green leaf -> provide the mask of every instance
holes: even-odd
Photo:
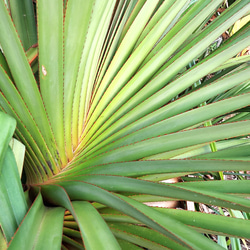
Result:
[[[230,67],[234,66],[250,61],[250,55],[246,55],[242,56],[233,58],[230,59],[219,67],[215,69],[215,71],[219,71]]]
[[[10,12],[14,23],[24,48],[26,50],[33,45],[37,43],[37,35],[35,19],[35,15],[32,1],[26,0],[22,2],[17,0],[10,0],[9,3]]]
[[[93,113],[91,116],[83,135],[84,135],[88,132],[85,138],[85,144],[98,129],[98,134],[93,138],[95,138],[110,125],[110,121],[104,125],[107,125],[101,130],[98,128],[119,108],[121,104],[125,103],[119,111],[113,118],[116,120],[124,114],[127,114],[119,120],[119,127],[116,123],[116,131],[120,129],[120,124],[124,127],[133,121],[134,121],[159,108],[199,79],[212,71],[214,67],[218,66],[237,53],[239,48],[245,48],[248,44],[247,40],[249,35],[246,28],[231,39],[223,46],[216,51],[215,55],[208,56],[204,61],[200,62],[175,80],[166,86],[167,83],[184,67],[197,55],[201,53],[202,43],[206,43],[205,47],[215,39],[216,39],[221,32],[211,32],[210,28],[200,35],[202,36],[196,39],[176,55],[164,65],[164,70],[160,70],[160,73],[150,81],[148,83],[149,73],[151,68],[154,68],[154,62],[150,61],[149,65],[149,69],[147,68],[138,72],[138,78],[134,76],[127,85],[108,106],[108,109],[99,117],[97,121],[93,124],[96,118]],[[246,3],[241,3],[233,9],[236,13],[234,17],[236,21],[241,12],[246,12],[247,7],[242,8],[241,4],[243,5]],[[175,52],[171,50],[169,54],[165,52],[159,53],[159,57],[165,55],[161,62],[163,63]],[[225,15],[220,20],[225,22],[229,22],[227,25],[233,24],[233,18],[229,21]],[[100,116],[100,112],[107,106],[102,103],[101,107],[94,110]],[[219,28],[217,24],[213,24],[211,29]],[[127,103],[121,101],[123,98],[130,99]],[[135,94],[139,89],[140,91],[135,95],[131,98],[131,94]],[[183,32],[182,36],[186,34],[186,28]],[[223,25],[219,26],[222,30],[224,29]],[[165,45],[169,48],[169,42]],[[158,64],[159,59],[155,58]],[[212,6],[216,2],[211,2]],[[215,37],[210,37],[212,33]],[[91,131],[87,132],[91,126]],[[244,43],[241,47],[240,42]],[[127,112],[132,109],[132,111],[128,113]],[[204,20],[204,15],[201,16]],[[237,50],[232,49],[237,47]],[[230,43],[230,50],[228,47]],[[191,50],[186,53],[188,49]],[[147,85],[143,88],[142,88],[145,84]],[[195,18],[194,22],[197,22]],[[239,36],[240,33],[242,37]]]
[[[76,141],[78,141],[78,137],[71,138],[72,131],[72,124],[71,122],[73,110],[73,105],[75,94],[76,80],[78,75],[79,65],[81,58],[85,40],[87,32],[89,32],[88,27],[92,12],[94,3],[94,1],[76,1],[72,0],[67,2],[67,6],[66,10],[64,28],[64,89],[68,89],[64,94],[64,115],[65,137],[67,147],[66,151],[69,158],[72,158],[72,150],[71,145],[73,140],[76,148]]]
[[[235,193],[249,194],[246,188],[248,181],[239,181],[240,184],[236,184],[232,187],[237,187],[234,192],[228,185],[224,180],[224,182],[220,181],[202,182],[188,182],[173,184],[160,184],[129,178],[112,176],[92,175],[90,176],[78,176],[74,178],[69,178],[75,180],[79,180],[93,184],[110,191],[115,192],[127,192],[142,193],[167,197],[176,198],[181,200],[185,200],[185,199],[207,204],[212,204],[223,207],[228,207],[248,212],[250,209],[250,204],[249,200],[240,197],[236,197],[225,193]],[[215,190],[221,190],[219,191],[209,191],[210,189]]]
[[[178,222],[166,217],[165,219],[159,217],[160,214],[149,207],[124,196],[112,194],[104,190],[97,187],[97,186],[78,181],[76,182],[64,182],[60,183],[65,189],[69,195],[73,200],[94,200],[107,205],[125,213],[141,221],[147,225],[155,229],[176,241],[184,245],[189,246],[189,244],[196,245],[197,249],[204,244],[209,244],[214,245],[214,243],[209,240],[206,243],[206,238],[200,235],[178,223]],[[65,193],[63,190],[56,186],[44,186],[42,190],[43,190],[44,194],[48,198],[55,204],[67,204]],[[57,198],[52,201],[49,197],[54,197],[55,191],[57,194]],[[188,230],[185,234],[181,234],[184,230]],[[201,236],[200,240],[197,239]],[[194,237],[196,239],[194,242]],[[78,190],[78,192],[74,191]]]
[[[124,37],[116,52],[109,68],[102,81],[102,83],[96,94],[96,95],[92,104],[88,115],[91,115],[91,121],[93,116],[95,119],[95,117],[92,113],[103,94],[105,90],[110,83],[111,80],[116,74],[125,61],[129,56],[131,51],[136,43],[148,20],[152,14],[155,8],[159,1],[157,0],[149,0],[145,2],[145,3],[131,25],[128,31]],[[133,69],[134,71],[138,68],[134,65]],[[90,126],[94,123],[88,122],[88,126]],[[129,78],[131,75],[126,76]],[[156,35],[156,41],[158,40]],[[120,76],[118,74],[116,77]],[[141,58],[141,56],[138,57]]]
[[[77,241],[71,238],[64,235],[63,236],[63,243],[62,248],[65,249],[73,249],[71,248],[76,249],[74,248],[79,249],[85,250],[83,249],[85,249],[80,242]],[[66,245],[67,247],[64,246]]]
[[[126,127],[120,126],[120,122],[113,125],[109,127],[92,142],[84,151],[87,155],[91,154],[92,152],[104,147],[107,144],[136,131],[147,126],[160,121],[176,115],[188,110],[189,109],[194,107],[204,101],[220,93],[229,89],[234,86],[238,85],[242,81],[248,79],[246,71],[249,71],[248,67],[239,70],[228,75],[213,81],[211,85],[207,86],[206,88],[202,88],[197,91],[190,94],[174,102],[169,104],[142,118],[134,122]],[[96,148],[91,150],[94,146]],[[110,144],[114,146],[114,143]],[[100,133],[98,131],[97,135]],[[115,131],[116,133],[112,135]],[[119,127],[121,130],[119,131]],[[109,119],[112,120],[112,118]]]
[[[22,143],[17,140],[13,138],[9,144],[14,154],[16,161],[19,174],[19,175],[21,179],[23,168],[24,159],[25,153],[25,147]]]
[[[56,146],[52,143],[54,140],[44,107],[44,105],[34,76],[24,51],[21,44],[20,40],[4,3],[4,1],[0,1],[0,17],[1,15],[0,30],[1,35],[0,38],[0,43],[3,50],[4,54],[12,75],[15,82],[15,85],[25,103],[26,107],[27,107],[35,125],[39,129],[40,133],[44,138],[47,144],[50,149],[50,152],[55,160],[56,162],[58,159],[58,153],[56,149]],[[9,87],[10,83],[7,85],[2,83],[2,78],[1,81],[1,90]],[[18,105],[18,100],[11,103],[13,106]],[[54,170],[56,165],[53,161],[49,160],[54,167]],[[28,125],[28,127],[33,127],[33,123]]]
[[[76,202],[72,202],[73,207],[76,215],[77,215],[77,219],[82,235],[86,249],[120,249],[119,245],[116,240],[114,236],[105,222],[100,215],[96,210],[90,203],[86,202],[74,201]]]
[[[0,64],[3,68],[4,70],[11,79],[12,79],[11,73],[8,65],[4,56],[2,52],[2,50],[0,50]]]
[[[35,123],[33,118],[30,113],[25,103],[13,84],[10,81],[7,76],[3,71],[0,66],[0,80],[1,78],[0,84],[3,93],[0,94],[0,101],[1,105],[8,114],[12,115],[16,120],[18,124],[18,128],[25,137],[26,147],[28,148],[31,146],[36,153],[38,158],[41,163],[37,165],[38,169],[40,165],[46,166],[49,161],[52,165],[55,162],[53,158],[50,154],[45,153],[43,156],[41,150],[48,150],[48,147],[43,136],[42,136],[41,132]],[[39,149],[36,142],[39,142],[41,148]],[[29,131],[26,127],[30,127]],[[13,103],[12,108],[10,103]],[[47,173],[51,173],[48,170]],[[53,147],[53,145],[49,145]]]
[[[113,59],[109,68],[113,70],[107,72],[104,78],[100,87],[97,92],[92,105],[89,112],[90,119],[89,120],[85,131],[87,132],[89,127],[93,125],[93,121],[99,116],[106,106],[119,91],[122,87],[131,77],[135,72],[145,57],[150,51],[154,45],[160,38],[168,26],[174,18],[178,12],[182,9],[186,2],[181,0],[175,4],[168,11],[169,5],[163,6],[165,9],[164,17],[163,15],[161,22],[154,21],[154,26],[150,32],[147,36],[147,39],[143,40],[135,51],[131,55],[125,63],[125,59],[127,59],[127,55],[133,47],[136,40],[141,33],[142,29],[146,23],[143,21],[142,23],[142,17],[149,16],[151,15],[158,1],[147,1],[143,7],[140,13],[134,21],[119,47]],[[121,65],[122,67],[119,71],[115,76],[111,83],[110,82],[117,70]],[[109,83],[109,86],[105,92],[106,87]],[[129,97],[128,92],[126,95],[127,99]],[[98,102],[98,106],[96,106]],[[92,115],[93,109],[94,111]]]
[[[230,217],[221,216],[221,215],[208,214],[199,212],[195,212],[183,210],[174,209],[156,208],[156,209],[164,214],[167,214],[173,218],[178,219],[184,223],[193,227],[197,230],[203,232],[221,235],[230,235],[235,237],[250,238],[249,231],[246,229],[249,228],[250,221],[248,220],[238,219]]]
[[[8,145],[15,130],[16,124],[15,120],[2,112],[0,112],[0,136],[1,140],[0,147],[0,175],[1,173],[4,159],[7,151]]]
[[[192,126],[197,126],[201,123],[206,121],[216,116],[227,113],[227,110],[232,110],[237,109],[237,106],[240,105],[244,106],[248,104],[248,100],[250,96],[250,94],[246,94],[243,96],[238,96],[197,108],[164,120],[157,122],[158,119],[149,121],[149,119],[145,122],[150,123],[155,122],[151,126],[145,127],[142,129],[128,135],[121,140],[113,141],[113,143],[106,146],[107,147],[103,146],[107,143],[107,140],[97,146],[97,148],[103,148],[93,154],[92,153],[92,157],[96,155],[118,147],[124,146],[135,142],[144,140],[148,138],[155,137],[166,134],[168,134],[188,128]],[[108,138],[108,142],[116,137],[121,134],[121,130],[113,136]],[[97,141],[104,137],[106,133],[103,133]],[[238,101],[241,100],[241,102]]]
[[[204,248],[207,243],[207,247],[210,247],[214,249],[222,249],[221,247],[199,234],[198,233],[197,235],[195,231],[190,231],[182,224],[178,221],[177,220],[173,221],[172,222],[172,218],[168,217],[162,217],[162,214],[158,213],[158,211],[154,210],[153,209],[133,200],[123,196],[123,199],[129,203],[130,204],[134,206],[140,211],[144,213],[145,215],[150,214],[150,218],[151,218],[158,223],[166,228],[171,231],[170,232],[171,238],[175,238],[175,234],[179,236],[179,243],[183,244],[185,241],[185,245],[190,248],[199,249],[204,249]]]
[[[12,151],[9,146],[6,153],[3,157],[2,169],[0,173],[0,197],[1,195],[0,204],[1,208],[0,215],[0,222],[1,228],[8,243],[14,234],[19,224],[20,224],[28,209],[24,195],[15,159]]]
[[[233,160],[250,161],[249,152],[250,145],[245,140],[246,144],[241,145],[233,147],[226,148],[222,150],[212,153],[208,153],[206,154],[193,157],[193,159],[197,158],[202,159],[220,159],[229,160]]]
[[[143,249],[129,242],[124,240],[118,239],[118,243],[119,243],[121,248],[125,250],[128,249],[135,250],[139,250]]]
[[[249,0],[236,0],[219,15],[216,11],[222,4],[221,0],[206,1],[168,0],[96,0],[34,1],[0,0],[0,110],[16,119],[15,139],[25,145],[24,171],[22,175],[23,188],[16,164],[21,168],[24,160],[14,155],[8,145],[15,129],[15,122],[0,115],[0,242],[0,248],[54,249],[222,249],[226,244],[235,249],[240,246],[240,240],[234,237],[248,237],[250,204],[248,187],[249,155],[250,116],[249,111],[249,56],[237,57],[249,46],[250,22],[246,23],[226,40],[222,34],[231,29],[235,22],[250,12]],[[189,201],[225,208],[238,219],[187,211],[161,210],[153,207],[151,202],[178,203]],[[219,180],[223,172],[237,175],[237,181]],[[166,179],[180,176],[182,183],[166,183]],[[210,234],[217,235],[217,243],[210,238]],[[211,175],[213,180],[207,181]]]
[[[59,249],[61,245],[62,237],[62,226],[64,211],[64,209],[60,207],[56,207],[58,208],[46,208],[46,210],[42,221],[40,226],[38,230],[39,234],[37,238],[37,242],[33,245],[33,248],[38,249],[48,249],[48,245],[51,249],[55,248]]]
[[[46,208],[43,204],[42,198],[40,193],[36,198],[29,211],[25,217],[10,243],[7,249],[17,249],[21,246],[26,249],[33,249],[31,248],[40,249],[59,249],[61,245],[62,237],[62,229],[63,223],[64,209],[59,207],[57,208]],[[46,244],[43,243],[46,241]]]
[[[75,143],[77,139],[77,145],[76,144],[73,145],[77,146],[81,135],[85,121],[85,117],[87,114],[89,108],[89,104],[87,100],[89,99],[92,93],[92,89],[94,85],[95,76],[95,72],[97,71],[98,64],[102,56],[102,47],[105,40],[112,16],[115,5],[115,1],[99,0],[95,2],[91,15],[92,15],[90,21],[88,25],[88,31],[82,52],[81,53],[81,60],[79,66],[74,95],[73,107],[72,128],[73,138],[75,138]]]
[[[157,249],[161,250],[162,249],[188,249],[175,242],[163,235],[155,231],[142,226],[131,225],[129,224],[113,223],[109,225],[112,231],[116,237],[130,242],[143,247],[153,249]]]
[[[213,190],[219,190],[219,192],[223,193],[249,195],[250,191],[248,189],[249,181],[247,180],[236,180],[234,181],[230,181],[230,185],[229,186],[229,181],[210,181],[198,183],[196,182],[189,182],[174,184],[172,185],[179,187],[186,187],[187,189],[192,188],[198,188],[206,190],[212,189]]]
[[[192,173],[199,172],[207,172],[228,171],[245,170],[245,171],[249,169],[249,162],[238,161],[222,160],[183,160],[175,160],[139,161],[129,162],[113,163],[96,166],[88,167],[90,168],[81,169],[79,164],[79,167],[65,172],[59,176],[68,176],[70,179],[70,176],[84,174],[88,175],[95,174],[101,174],[121,176],[127,176],[136,177],[146,175],[158,174],[163,173],[177,173],[188,172]]]
[[[68,224],[64,222],[64,225],[63,231],[64,235],[67,235],[69,237],[73,237],[81,239],[81,233],[77,230],[70,228],[64,226],[67,226],[68,226]],[[77,227],[78,229],[78,226]]]
[[[7,241],[3,233],[1,225],[0,226],[0,249],[7,249]]]
[[[63,6],[61,2],[57,0],[53,1],[45,1],[37,1],[38,21],[38,38],[39,48],[38,52],[39,60],[40,90],[48,116],[58,149],[59,158],[61,162],[61,166],[65,165],[67,161],[64,148],[65,148],[63,120]]]
[[[182,131],[153,138],[142,141],[132,143],[125,146],[123,145],[112,150],[106,152],[90,159],[82,164],[81,167],[87,167],[95,165],[110,163],[114,162],[131,161],[142,159],[150,159],[151,156],[168,151],[195,145],[224,139],[243,135],[250,134],[250,123],[249,120],[230,124],[225,124],[216,126],[193,129],[193,130]],[[121,143],[123,142],[121,139]]]

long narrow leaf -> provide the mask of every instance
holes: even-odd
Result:
[[[60,165],[63,166],[67,163],[65,152],[63,113],[63,6],[61,1],[54,0],[56,1],[37,1],[38,15],[38,33],[39,57],[40,90],[48,116],[48,119],[51,125],[58,149],[57,153],[61,162]]]
[[[246,220],[223,216],[190,211],[159,208],[156,208],[157,210],[163,212],[161,213],[167,214],[177,219],[177,218],[186,224],[196,228],[199,231],[204,231],[221,235],[231,235],[235,237],[250,238],[249,231],[247,228],[249,228],[249,220]]]
[[[105,222],[100,215],[96,210],[90,203],[86,202],[78,202],[76,201],[72,203],[75,212],[77,215],[80,227],[86,249],[120,249],[119,245]]]

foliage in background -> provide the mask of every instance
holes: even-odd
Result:
[[[250,4],[248,0],[238,0],[212,21],[208,22],[223,1],[153,0],[64,0],[40,0],[34,1],[0,0],[0,110],[0,180],[0,248],[17,249],[21,246],[26,249],[222,249],[230,245],[233,250],[240,246],[240,239],[249,239],[250,195],[248,175],[250,168],[250,112],[250,55],[234,57],[249,45],[250,27],[249,21],[226,40],[219,40],[221,34],[230,29],[236,21],[249,14]],[[14,136],[26,146],[22,181],[26,192],[22,191],[20,178],[22,157],[15,164],[13,152],[8,145],[15,128],[15,119],[17,124]],[[193,201],[196,211],[154,207],[145,205],[160,201]],[[219,215],[202,213],[201,206],[212,208]],[[237,176],[235,181],[223,180],[226,173]],[[161,182],[176,177],[180,179],[179,183]],[[22,147],[16,151],[16,159],[24,154]],[[224,216],[225,211],[229,212],[231,217]]]

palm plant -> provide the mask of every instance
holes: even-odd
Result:
[[[249,22],[219,46],[214,41],[237,21],[249,13],[250,5],[248,0],[238,0],[207,26],[207,22],[221,4],[222,0],[204,1],[172,0],[85,0],[40,0],[34,1],[0,0],[0,108],[1,134],[0,157],[0,189],[1,193],[0,230],[1,248],[13,249],[67,249],[224,249],[219,237],[228,235],[233,243],[234,238],[250,238],[249,225],[250,200],[246,198],[250,191],[245,171],[250,170],[250,143],[247,137],[250,133],[249,107],[250,99],[250,76],[249,55],[234,57],[249,45],[250,26]],[[144,203],[170,200],[194,201],[198,210],[198,203],[240,212],[244,219],[167,208],[151,207]],[[15,119],[17,124],[14,136],[25,145],[26,149],[22,179],[25,189],[23,193],[14,158],[8,145],[15,128]],[[223,180],[223,171],[232,171],[242,178],[231,182]],[[182,182],[172,184],[161,182],[175,177],[182,178]],[[219,235],[217,243],[209,238],[209,234]],[[206,181],[206,176],[212,176],[211,181]]]

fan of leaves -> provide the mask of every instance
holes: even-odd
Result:
[[[239,0],[206,25],[223,1],[151,0],[68,0],[63,2],[58,0],[8,1],[0,0],[0,109],[15,119],[17,124],[15,135],[26,147],[23,181],[27,190],[24,196],[11,153],[7,154],[10,136],[1,141],[0,152],[1,203],[0,224],[2,241],[10,249],[17,249],[21,244],[24,249],[144,249],[222,249],[222,243],[217,244],[203,234],[211,234],[250,239],[249,226],[249,181],[244,178],[244,172],[238,181],[223,181],[223,171],[248,171],[250,167],[250,143],[247,137],[250,133],[249,92],[250,74],[249,55],[234,57],[249,45],[250,26],[249,22],[225,41],[218,43],[216,39],[250,11],[249,0]],[[144,203],[170,200],[191,201],[240,211],[246,220],[191,211],[150,207]],[[15,121],[1,112],[1,138],[6,135],[4,128],[15,127]],[[183,182],[177,183],[160,182],[175,177],[182,177]],[[12,164],[12,178],[5,173],[8,164]],[[7,192],[14,184],[20,187],[14,192]],[[213,180],[206,181],[206,175],[213,175]],[[21,203],[23,209],[17,210]]]

